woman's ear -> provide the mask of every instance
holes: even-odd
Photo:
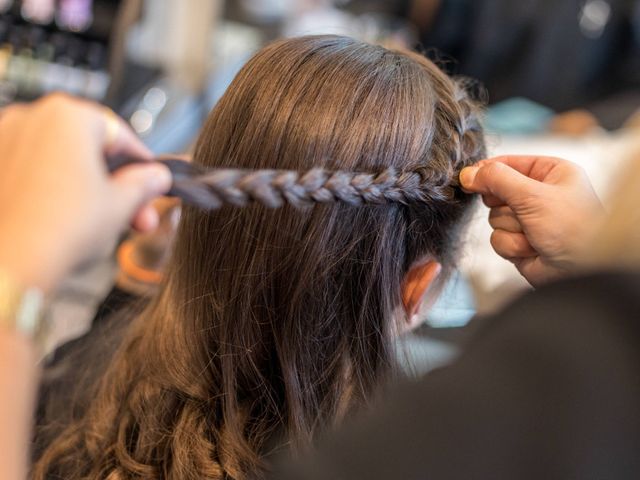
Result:
[[[417,315],[420,309],[426,293],[440,273],[442,269],[441,264],[434,260],[427,260],[427,261],[414,265],[405,276],[402,287],[402,300],[408,324],[408,330],[416,326]]]

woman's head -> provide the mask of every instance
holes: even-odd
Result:
[[[433,187],[425,204],[372,206],[322,205],[300,210],[289,207],[273,210],[257,205],[241,209],[227,208],[211,213],[185,207],[165,285],[156,301],[142,315],[98,388],[94,402],[73,431],[66,432],[67,445],[82,448],[91,462],[83,472],[116,471],[125,479],[137,472],[150,476],[220,478],[221,472],[238,479],[264,466],[261,458],[280,445],[306,446],[317,431],[337,421],[347,410],[365,405],[393,364],[393,337],[403,305],[410,310],[429,284],[421,280],[434,272],[423,265],[440,264],[445,272],[454,266],[459,226],[472,200],[455,187],[458,171],[484,156],[484,144],[475,106],[463,89],[422,56],[407,52],[395,52],[342,37],[323,36],[283,40],[264,49],[243,68],[210,116],[197,144],[195,162],[212,167],[265,168],[304,170],[316,167],[374,173],[392,167],[400,171],[415,171]],[[73,464],[62,448],[50,448],[40,465],[50,462],[62,470]]]
[[[346,254],[341,243],[329,239],[334,234],[348,242],[342,235],[347,225],[351,240],[374,230],[378,239],[367,254],[374,255],[375,250],[404,263],[400,268],[405,271],[420,260],[429,259],[442,263],[447,271],[454,265],[458,224],[470,200],[454,188],[459,170],[484,155],[484,141],[479,123],[477,107],[462,86],[445,75],[425,57],[406,51],[396,52],[343,37],[323,36],[280,41],[264,49],[244,68],[211,116],[200,138],[195,157],[197,162],[209,167],[306,170],[313,168],[375,173],[390,168],[403,172],[417,172],[428,189],[420,188],[420,194],[428,197],[426,203],[409,208],[371,208],[360,210],[341,206],[317,209],[307,216],[289,210],[273,212],[256,209],[234,213],[240,224],[250,218],[263,239],[284,239],[295,231],[309,249],[312,244],[321,264],[325,258]],[[276,259],[277,243],[266,241],[265,257]],[[282,222],[297,227],[284,233],[280,226]],[[401,219],[412,228],[392,228]],[[193,230],[186,220],[184,228],[193,239]],[[313,231],[301,232],[313,227],[322,235],[315,235]]]

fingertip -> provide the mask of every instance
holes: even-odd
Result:
[[[475,178],[480,167],[474,166],[464,167],[460,173],[459,176],[460,183],[464,191],[468,193],[474,193],[473,187]]]
[[[123,226],[128,223],[133,225],[137,229],[143,231],[156,228],[158,223],[157,212],[148,213],[140,209],[151,200],[168,192],[171,185],[171,174],[165,166],[153,163],[130,165],[116,171],[113,176],[111,183],[113,190],[113,203],[112,208],[117,221]]]
[[[125,126],[121,131],[121,138],[119,147],[120,151],[119,153],[131,155],[133,157],[148,160],[154,159],[153,153],[134,132],[129,125],[129,124],[123,121]]]
[[[157,163],[153,163],[143,167],[147,170],[147,184],[149,195],[159,195],[164,194],[170,190],[173,180],[171,171],[164,165]]]
[[[172,175],[169,169],[165,166],[161,164],[152,162],[146,163],[143,162],[129,165],[117,170],[113,175],[113,182],[125,186],[129,186],[136,191],[143,198],[147,200],[165,193],[171,188],[172,180]]]
[[[105,143],[104,150],[106,155],[125,155],[144,160],[151,160],[153,157],[153,153],[136,134],[131,127],[129,123],[108,108],[103,116]]]
[[[137,212],[131,224],[134,229],[140,233],[148,233],[157,229],[159,225],[159,215],[155,208],[151,205],[146,205]]]

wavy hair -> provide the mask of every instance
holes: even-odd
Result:
[[[270,455],[280,449],[305,450],[317,434],[341,421],[345,414],[366,407],[394,368],[394,340],[401,303],[401,283],[412,265],[428,256],[440,261],[446,270],[454,267],[460,227],[473,199],[456,187],[458,171],[484,157],[484,142],[476,105],[462,87],[421,55],[407,51],[393,51],[339,36],[317,36],[283,40],[264,48],[242,69],[209,117],[195,150],[195,162],[205,167],[259,169],[309,170],[313,168],[358,172],[412,172],[425,193],[420,202],[373,205],[326,204],[297,209],[289,205],[273,210],[256,203],[240,208],[226,206],[214,212],[185,207],[165,281],[158,295],[126,331],[122,343],[91,391],[89,401],[41,455],[33,470],[34,478],[101,479],[168,478],[243,479],[259,477],[268,469]]]

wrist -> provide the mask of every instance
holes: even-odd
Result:
[[[46,332],[42,314],[44,301],[44,293],[37,288],[23,285],[7,271],[0,269],[0,330],[3,335],[13,335],[29,339],[38,347],[43,347]]]
[[[5,228],[0,225],[0,232],[12,232],[8,235],[0,235],[0,269],[11,276],[17,283],[31,287],[36,287],[45,292],[49,292],[64,275],[64,260],[61,254],[55,254],[55,249],[51,247],[51,242],[41,235],[20,236],[10,234],[16,232],[16,228]]]
[[[29,478],[26,469],[28,462],[28,446],[31,440],[31,421],[33,414],[37,389],[39,369],[37,365],[39,358],[38,353],[32,342],[20,335],[0,330],[0,406],[0,422],[3,434],[0,438],[0,478]]]

